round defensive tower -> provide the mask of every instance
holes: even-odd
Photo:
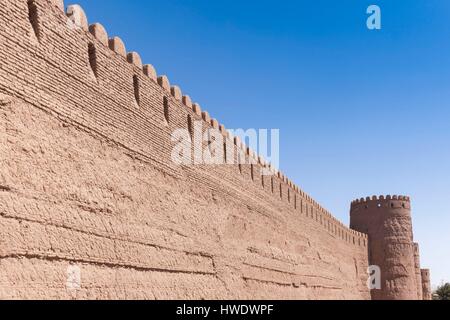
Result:
[[[352,202],[350,216],[350,227],[357,231],[368,234],[369,264],[373,266],[378,266],[381,271],[381,289],[374,289],[371,291],[372,299],[377,300],[414,300],[418,299],[416,279],[415,256],[412,227],[411,208],[409,197],[401,196],[383,196],[363,199]]]

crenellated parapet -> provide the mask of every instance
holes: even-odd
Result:
[[[380,209],[383,208],[403,208],[410,209],[411,207],[410,201],[410,197],[401,195],[389,195],[385,196],[381,195],[379,196],[375,196],[357,199],[352,202],[351,205],[353,211],[364,210],[375,207]]]
[[[185,106],[193,110],[198,115],[204,114],[202,118],[207,124],[211,121],[209,115],[206,111],[202,111],[198,103],[193,103],[190,97],[186,95],[183,95],[181,89],[175,85],[171,85],[167,76],[163,75],[158,75],[155,69],[152,65],[143,63],[139,53],[135,52],[127,52],[125,43],[120,38],[116,36],[109,38],[108,34],[104,26],[99,23],[94,23],[90,25],[88,21],[87,16],[81,6],[77,5],[70,5],[67,9],[66,14],[72,23],[85,31],[87,31],[99,42],[96,44],[100,44],[108,48],[123,58],[129,63],[133,65],[137,68],[141,69],[142,73],[150,79],[155,82],[171,96],[176,100],[181,102]],[[63,6],[62,1],[59,1],[61,9]],[[223,127],[223,125],[218,125]]]

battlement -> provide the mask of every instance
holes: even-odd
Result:
[[[399,195],[395,195],[391,196],[392,195],[383,196],[385,195],[381,195],[379,196],[375,196],[357,199],[353,201],[352,200],[352,204],[363,204],[375,202],[386,201],[396,200],[401,201],[405,201],[410,202],[410,197],[406,196]]]
[[[351,212],[355,211],[364,210],[375,208],[401,208],[410,209],[411,207],[410,201],[410,197],[401,195],[395,195],[391,196],[391,195],[384,196],[385,195],[375,196],[357,199],[351,202]]]
[[[226,130],[226,126],[217,120],[211,117],[208,111],[202,110],[199,103],[193,103],[189,95],[183,95],[181,88],[175,85],[171,85],[167,76],[163,75],[158,76],[154,67],[150,64],[143,64],[138,52],[127,52],[125,43],[118,37],[109,38],[106,29],[99,23],[89,24],[87,16],[81,6],[77,5],[71,5],[67,7],[66,16],[77,26],[86,31],[89,31],[92,35],[99,43],[108,48],[127,60],[127,62],[142,70],[143,74],[155,82],[176,100],[189,109],[190,109],[197,115],[201,116],[201,120],[205,122],[206,126],[220,131],[224,137],[233,140],[233,136],[230,131]],[[235,145],[249,157],[252,163],[257,163],[263,167],[271,167],[262,156],[258,156],[257,153],[248,147],[241,141],[234,139]],[[288,181],[281,173],[273,170],[274,173],[282,176],[285,183],[289,184],[291,188],[296,188],[293,183]],[[59,9],[64,7],[63,0],[55,0]]]

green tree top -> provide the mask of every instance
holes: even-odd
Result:
[[[438,287],[434,294],[434,299],[437,300],[450,300],[450,283],[446,283]]]

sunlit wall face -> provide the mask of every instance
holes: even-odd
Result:
[[[442,280],[450,281],[450,249],[443,244],[450,243],[450,216],[447,201],[450,188],[450,157],[448,121],[450,114],[450,30],[448,23],[450,16],[450,2],[437,0],[403,2],[383,0],[371,1],[288,1],[276,2],[267,0],[235,1],[135,1],[79,0],[92,21],[101,21],[111,35],[120,35],[129,50],[138,51],[145,62],[154,64],[160,74],[165,74],[229,128],[280,128],[280,166],[284,172],[343,221],[348,221],[349,201],[368,194],[406,194],[411,196],[415,240],[421,244],[422,265],[432,269],[432,282],[435,286]],[[381,10],[381,30],[367,29],[367,7],[374,2]]]

